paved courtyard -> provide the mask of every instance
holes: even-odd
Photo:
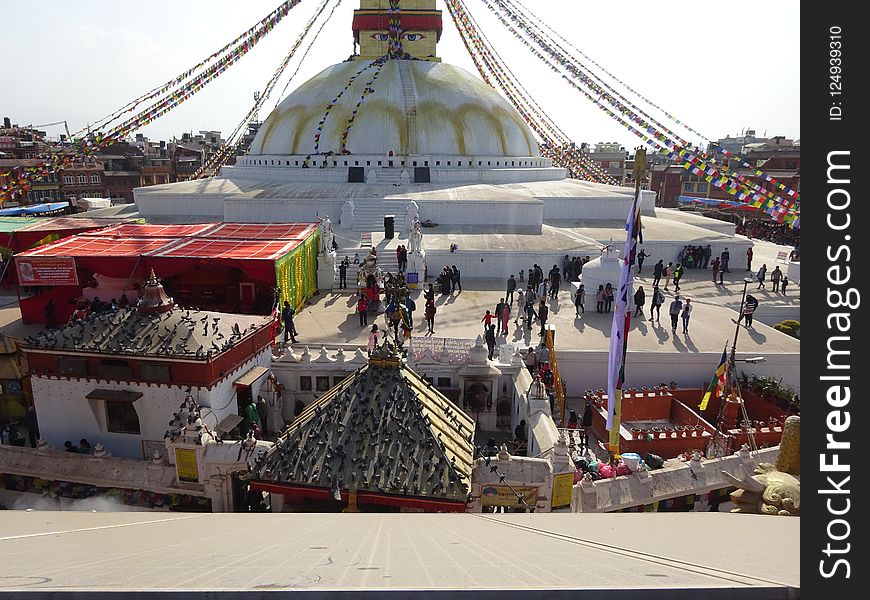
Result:
[[[734,323],[741,301],[745,277],[752,275],[745,270],[745,260],[732,260],[733,271],[725,274],[724,285],[713,284],[710,270],[686,270],[679,293],[683,299],[690,298],[695,306],[687,334],[683,334],[681,321],[675,335],[671,330],[667,309],[673,295],[673,283],[666,292],[660,323],[633,319],[630,337],[631,350],[662,352],[695,353],[719,352],[735,332]],[[296,318],[299,347],[306,346],[315,349],[323,345],[355,347],[365,346],[370,325],[375,321],[383,329],[386,325],[384,315],[369,314],[369,327],[361,327],[355,309],[355,290],[348,289],[324,293],[314,297]],[[435,337],[474,338],[484,332],[481,320],[486,309],[493,310],[504,294],[502,278],[481,280],[463,280],[463,291],[447,295],[436,294]],[[586,311],[581,317],[576,317],[571,293],[563,286],[558,299],[549,301],[550,321],[556,328],[559,349],[608,350],[613,314],[597,314],[594,294],[587,290]],[[770,352],[779,353],[800,353],[800,342],[756,320],[752,329],[742,328],[739,340],[740,351],[744,353]],[[746,289],[760,301],[759,311],[773,307],[799,309],[800,287],[791,285],[786,296],[772,292],[769,280],[766,290],[756,290],[757,283],[749,283]],[[512,323],[509,334],[498,341],[527,346],[538,343],[539,326],[521,329]],[[756,241],[754,268],[766,263],[770,272],[775,264],[776,253],[784,247]],[[414,314],[413,336],[427,336],[423,313],[422,288],[412,292],[417,308]],[[647,260],[643,272],[635,281],[635,287],[642,286],[647,293],[646,315],[649,316],[649,301],[652,290],[652,264]]]

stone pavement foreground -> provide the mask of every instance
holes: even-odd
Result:
[[[0,511],[0,550],[5,558],[0,568],[0,597],[55,598],[106,597],[133,598],[149,592],[168,598],[263,598],[290,591],[312,597],[410,598],[449,594],[451,599],[518,597],[574,598],[583,589],[583,598],[622,597],[662,599],[680,597],[724,599],[797,597],[800,584],[799,553],[800,519],[727,513],[521,514],[260,514],[108,513]]]

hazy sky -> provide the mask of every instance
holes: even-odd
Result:
[[[524,0],[535,12],[589,56],[646,97],[711,139],[753,128],[759,133],[800,138],[799,3],[785,0],[733,0],[727,3],[646,1]],[[0,40],[0,53],[5,59],[4,82],[0,90],[0,112],[20,125],[66,120],[74,132],[194,65],[279,6],[279,0],[152,0],[137,3],[118,0],[0,0],[5,28]],[[152,139],[167,139],[185,132],[206,129],[233,130],[253,104],[253,92],[262,89],[321,0],[303,0],[260,44],[206,88],[167,115],[140,131]],[[632,149],[641,142],[543,65],[492,16],[481,0],[465,1],[501,55],[545,109],[576,142],[617,141]],[[322,69],[347,58],[352,53],[351,14],[360,0],[343,0],[289,87],[288,92]],[[438,48],[443,60],[477,73],[441,1],[445,30]],[[260,118],[273,109],[299,57],[287,69]],[[64,131],[58,126],[46,128],[53,137]],[[699,137],[680,130],[689,141],[700,142]]]

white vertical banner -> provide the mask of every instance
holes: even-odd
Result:
[[[608,401],[607,430],[611,432],[610,439],[611,450],[618,449],[618,435],[621,417],[621,395],[624,378],[624,367],[627,339],[631,318],[630,304],[633,296],[633,268],[638,241],[642,241],[640,217],[640,190],[635,197],[626,222],[627,235],[622,260],[621,272],[612,324],[608,365]]]

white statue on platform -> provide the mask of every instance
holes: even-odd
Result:
[[[352,200],[348,200],[342,206],[340,218],[340,224],[343,229],[353,229],[354,213],[355,206]]]
[[[417,203],[413,200],[409,202],[406,211],[406,216],[405,221],[409,228],[409,233],[413,231],[413,225],[415,222],[419,222],[419,207]]]
[[[320,244],[319,251],[323,254],[327,254],[333,251],[334,239],[335,238],[331,220],[328,215],[324,217],[320,217]]]
[[[412,223],[409,235],[409,244],[408,249],[409,253],[419,253],[422,249],[422,228],[418,217],[415,217]]]

